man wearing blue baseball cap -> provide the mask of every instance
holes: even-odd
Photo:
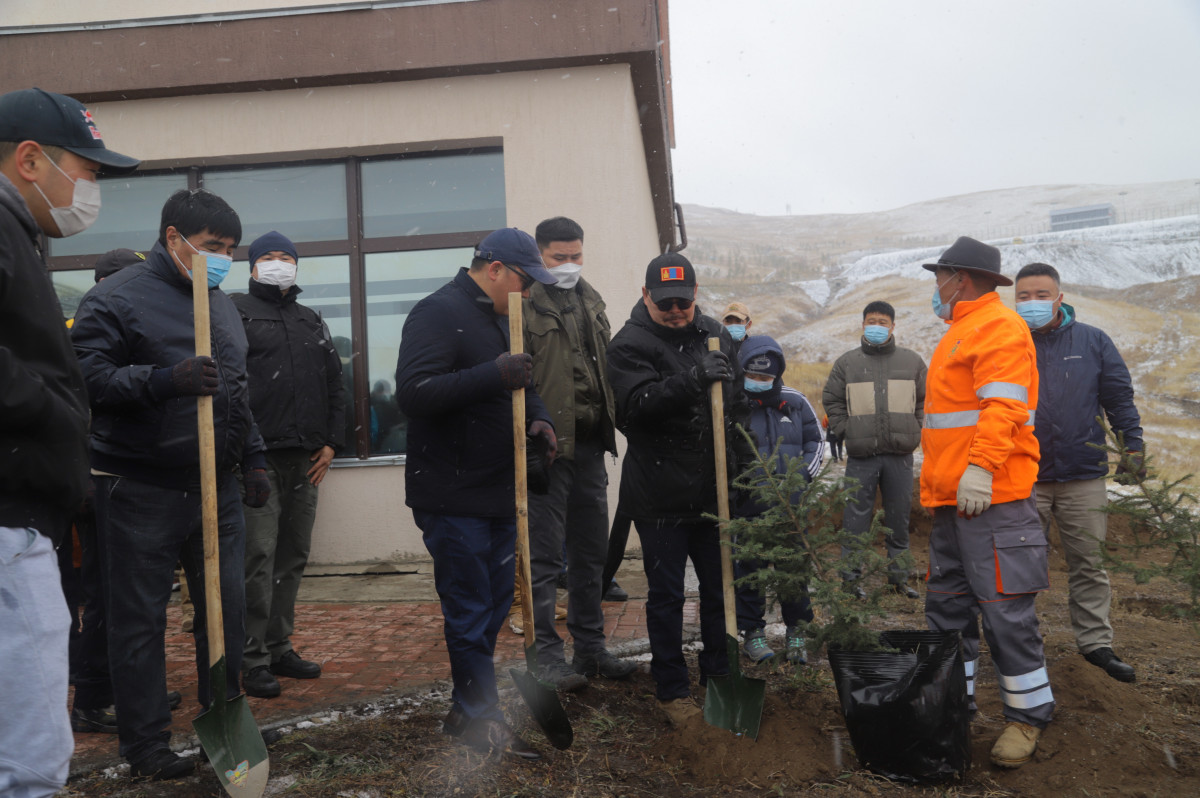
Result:
[[[87,432],[89,415],[87,393],[38,244],[38,232],[57,239],[81,232],[95,221],[100,205],[96,174],[103,169],[121,173],[136,169],[140,161],[108,150],[89,111],[75,99],[33,88],[0,95],[0,387],[0,566],[0,674],[0,703],[5,717],[0,726],[0,795],[51,796],[66,782],[74,742],[67,712],[69,618],[61,588],[54,547],[68,532],[72,515],[82,506],[87,486]]]
[[[534,238],[514,227],[491,232],[476,248],[470,267],[460,269],[452,281],[413,306],[403,327],[396,374],[396,400],[409,419],[407,464],[405,469],[406,501],[434,561],[435,581],[444,617],[444,630],[453,678],[453,704],[443,724],[443,731],[482,751],[496,750],[526,760],[540,759],[540,754],[511,730],[499,706],[493,660],[496,638],[511,605],[514,587],[515,487],[512,423],[512,391],[531,387],[533,366],[529,354],[511,354],[507,319],[509,293],[518,291],[525,297],[535,282],[551,285],[557,281],[544,265]],[[535,391],[526,390],[527,434],[539,439],[552,458],[556,448],[555,432],[547,410]]]

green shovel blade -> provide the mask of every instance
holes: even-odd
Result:
[[[541,681],[534,675],[537,671],[537,649],[535,645],[526,648],[527,673],[514,669],[510,669],[510,675],[527,705],[533,718],[542,729],[550,743],[559,750],[564,750],[570,747],[573,741],[573,728],[554,686]]]
[[[226,661],[223,656],[210,669],[210,682],[214,696],[211,706],[193,721],[193,727],[223,787],[232,798],[259,798],[264,792],[269,777],[269,759],[265,743],[243,695],[231,699],[223,699],[226,682]]]
[[[738,656],[738,640],[727,635],[727,649],[730,662],[730,671],[728,675],[708,677],[703,716],[707,723],[756,740],[760,729],[766,682],[762,679],[745,677],[741,674]]]

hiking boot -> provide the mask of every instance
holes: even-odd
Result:
[[[761,663],[775,656],[774,652],[767,643],[764,629],[760,628],[745,631],[742,649],[743,654],[754,663]]]
[[[273,698],[281,695],[281,685],[271,672],[268,666],[256,666],[242,676],[243,689],[247,695],[259,698]]]
[[[629,593],[624,589],[613,579],[602,596],[602,601],[611,602],[624,602],[629,600]]]
[[[991,750],[990,757],[992,763],[1000,767],[1009,768],[1016,768],[1030,760],[1037,746],[1042,730],[1028,724],[1014,721],[1009,721],[1001,735]]]
[[[677,728],[685,725],[694,718],[702,717],[702,711],[692,698],[686,697],[663,701],[658,701],[658,706],[665,715],[672,726]]]
[[[1088,662],[1104,670],[1110,677],[1122,682],[1131,683],[1136,681],[1136,673],[1134,668],[1120,659],[1110,647],[1101,647],[1083,655]]]
[[[788,662],[794,665],[802,665],[807,663],[807,653],[805,636],[798,626],[787,627],[786,635],[787,649],[786,658]]]
[[[581,655],[577,653],[573,656],[572,667],[574,671],[588,677],[602,676],[609,679],[619,680],[627,678],[637,670],[637,663],[630,661],[625,661],[617,658],[607,651],[603,649],[592,655]]]
[[[460,739],[470,747],[489,754],[496,751],[527,761],[536,761],[542,758],[540,753],[514,732],[506,723],[492,719],[476,718],[467,725]]]
[[[567,692],[573,692],[578,691],[588,686],[588,679],[568,666],[565,660],[555,660],[541,667],[539,677],[541,681],[553,685],[555,689]]]
[[[508,619],[508,625],[512,632],[517,635],[524,635],[524,625],[523,614],[519,609],[509,614]]]
[[[318,662],[304,660],[293,650],[289,650],[279,659],[271,663],[270,668],[271,673],[277,676],[282,676],[295,679],[311,679],[318,678],[321,673],[321,666]]]
[[[131,776],[135,778],[148,778],[155,781],[179,778],[191,774],[195,766],[193,760],[183,758],[168,749],[164,748],[154,751],[139,761],[131,763],[130,770]]]
[[[443,720],[442,731],[444,734],[457,737],[463,734],[470,720],[458,704],[454,704],[449,711]]]
[[[70,715],[70,724],[73,731],[83,733],[101,733],[116,734],[118,730],[116,714],[113,707],[94,709],[88,709],[72,708]]]
[[[917,590],[907,584],[901,583],[893,583],[892,588],[896,594],[909,599],[918,599],[920,596]]]

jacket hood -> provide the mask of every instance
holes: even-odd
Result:
[[[36,240],[38,228],[30,210],[14,184],[4,175],[0,173],[0,205],[9,210],[26,230],[31,238]]]
[[[785,370],[787,364],[782,348],[770,335],[752,335],[744,339],[739,350],[739,363],[744,370],[750,359],[763,354],[773,353],[778,357]]]

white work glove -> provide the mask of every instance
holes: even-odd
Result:
[[[957,490],[957,508],[960,514],[969,519],[980,515],[990,507],[992,496],[992,485],[993,477],[992,473],[977,465],[969,464],[959,482]]]

